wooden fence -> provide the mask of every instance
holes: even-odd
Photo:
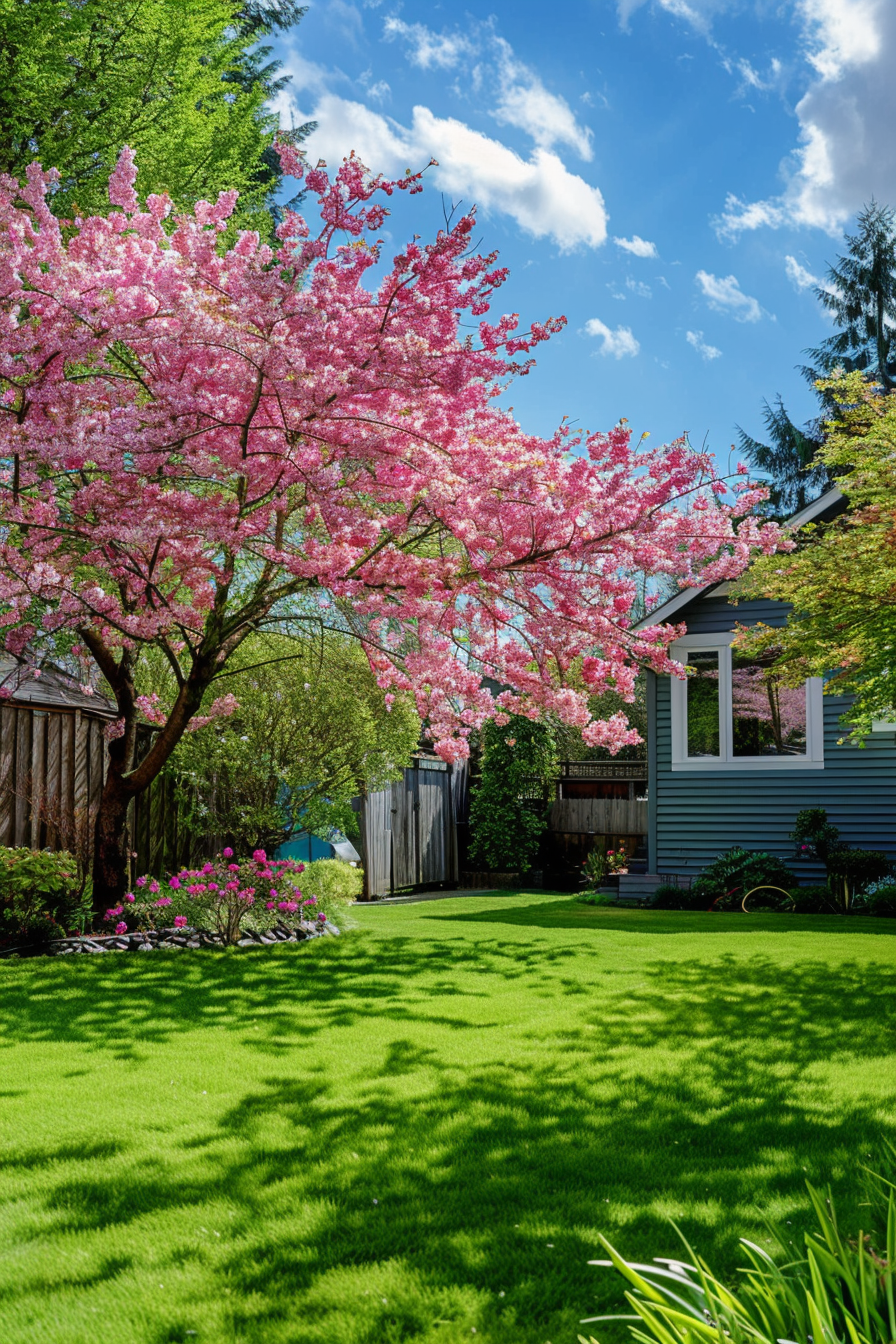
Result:
[[[88,715],[81,710],[46,709],[8,703],[0,708],[0,845],[35,848],[68,849],[80,854],[88,854],[104,779],[106,756],[103,732],[107,719]]]
[[[561,798],[554,802],[550,811],[549,827],[552,832],[616,836],[641,836],[647,834],[647,815],[648,805],[646,800],[626,798]]]
[[[458,879],[457,828],[458,811],[466,805],[466,770],[433,760],[419,759],[403,771],[402,779],[383,790],[368,794],[361,802],[362,859],[365,871],[365,894],[370,898],[414,886],[456,884]]]

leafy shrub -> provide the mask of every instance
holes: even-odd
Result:
[[[302,890],[306,893],[315,895],[320,903],[337,907],[341,904],[346,904],[361,895],[363,884],[363,871],[341,860],[335,859],[318,859],[305,866],[301,879]]]
[[[857,849],[839,842],[840,833],[837,827],[827,821],[827,814],[824,808],[803,809],[798,813],[791,837],[796,842],[796,857],[805,861],[815,859],[824,863],[828,878],[828,885],[840,913],[848,913],[854,906],[857,898],[875,883],[892,874],[893,865],[884,852]]]
[[[793,887],[790,891],[793,911],[800,914],[835,913],[837,909],[835,900],[830,890],[826,884],[809,884],[802,887]]]
[[[585,894],[597,891],[607,878],[609,867],[607,856],[601,846],[595,846],[582,864],[582,882],[585,888]]]
[[[827,813],[823,807],[801,809],[797,814],[793,831],[789,837],[796,842],[796,856],[804,860],[817,859],[824,863],[830,850],[836,846],[840,834],[839,829],[827,821]]]
[[[194,927],[217,931],[229,943],[236,942],[244,930],[264,931],[283,921],[294,923],[298,918],[313,918],[324,924],[329,917],[315,894],[304,896],[294,883],[306,866],[290,860],[269,860],[264,850],[256,850],[250,858],[235,860],[231,849],[224,849],[216,860],[207,862],[199,869],[183,869],[164,883],[147,875],[136,879],[137,892],[128,892],[123,903],[108,910],[104,919],[119,933],[125,933],[132,927]]]
[[[896,917],[896,885],[880,885],[874,891],[864,895],[858,908],[862,914],[881,916]]]
[[[596,889],[586,889],[576,897],[577,902],[587,904],[593,906],[602,906],[612,904],[616,899],[616,895],[612,892],[602,892]]]
[[[756,887],[769,886],[787,891],[795,885],[794,875],[780,859],[764,851],[752,852],[737,846],[718,858],[704,870],[692,886],[692,895],[705,906],[720,909],[739,909],[745,895]]]
[[[23,848],[0,848],[0,937],[5,941],[36,943],[63,936],[67,932],[83,928],[89,920],[91,889],[74,856],[67,852],[40,851]]]
[[[531,788],[533,778],[543,779],[553,771],[555,756],[555,744],[550,728],[520,716],[510,716],[503,727],[493,721],[486,723],[482,731],[482,771],[471,795],[469,862],[494,871],[526,871],[531,867],[537,854],[540,838],[546,826],[546,807],[532,811],[520,801]]]
[[[830,877],[839,878],[845,883],[853,896],[862,893],[871,885],[890,875],[892,871],[892,865],[885,852],[865,850],[844,846],[839,846],[829,854],[827,861],[827,870]]]
[[[690,892],[671,882],[662,882],[656,889],[653,895],[651,903],[654,908],[664,910],[683,910],[689,908]]]
[[[780,1341],[807,1341],[826,1344],[849,1340],[851,1344],[888,1344],[896,1338],[896,1199],[891,1185],[888,1193],[875,1190],[876,1218],[872,1212],[871,1225],[882,1226],[882,1243],[876,1246],[863,1228],[854,1239],[841,1234],[831,1199],[807,1185],[818,1230],[805,1234],[805,1252],[797,1256],[782,1231],[776,1234],[777,1247],[773,1255],[746,1239],[741,1241],[748,1262],[742,1282],[733,1288],[715,1275],[707,1263],[685,1243],[688,1262],[661,1260],[648,1265],[628,1263],[601,1234],[600,1240],[611,1259],[593,1264],[615,1268],[631,1286],[624,1294],[635,1315],[628,1317],[630,1334],[642,1344],[715,1344],[725,1340],[740,1344],[776,1344]],[[597,1317],[591,1321],[615,1320],[619,1317]],[[590,1344],[580,1335],[580,1344]]]

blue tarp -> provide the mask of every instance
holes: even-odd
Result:
[[[321,859],[337,858],[347,862],[356,863],[360,862],[360,857],[353,845],[342,835],[332,841],[324,840],[317,836],[304,831],[295,833],[289,840],[277,848],[273,857],[280,859],[288,859],[308,863]]]

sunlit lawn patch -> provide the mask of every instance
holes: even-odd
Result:
[[[184,1340],[362,1344],[478,1338],[503,1344],[573,1344],[579,1318],[614,1309],[618,1285],[589,1267],[600,1230],[632,1258],[675,1253],[672,1216],[717,1269],[733,1268],[739,1234],[761,1235],[760,1207],[801,1226],[804,1178],[834,1183],[844,1219],[856,1220],[850,1174],[893,1128],[892,924],[888,921],[666,914],[594,909],[557,896],[507,895],[358,910],[360,931],[342,939],[274,949],[1,964],[0,1141],[0,1339],[45,1344],[153,1344]]]

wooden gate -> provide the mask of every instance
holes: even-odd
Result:
[[[461,783],[463,772],[440,761],[421,758],[403,772],[402,778],[384,790],[368,794],[361,803],[361,829],[367,896],[374,897],[410,887],[457,883],[457,854],[454,793]]]

